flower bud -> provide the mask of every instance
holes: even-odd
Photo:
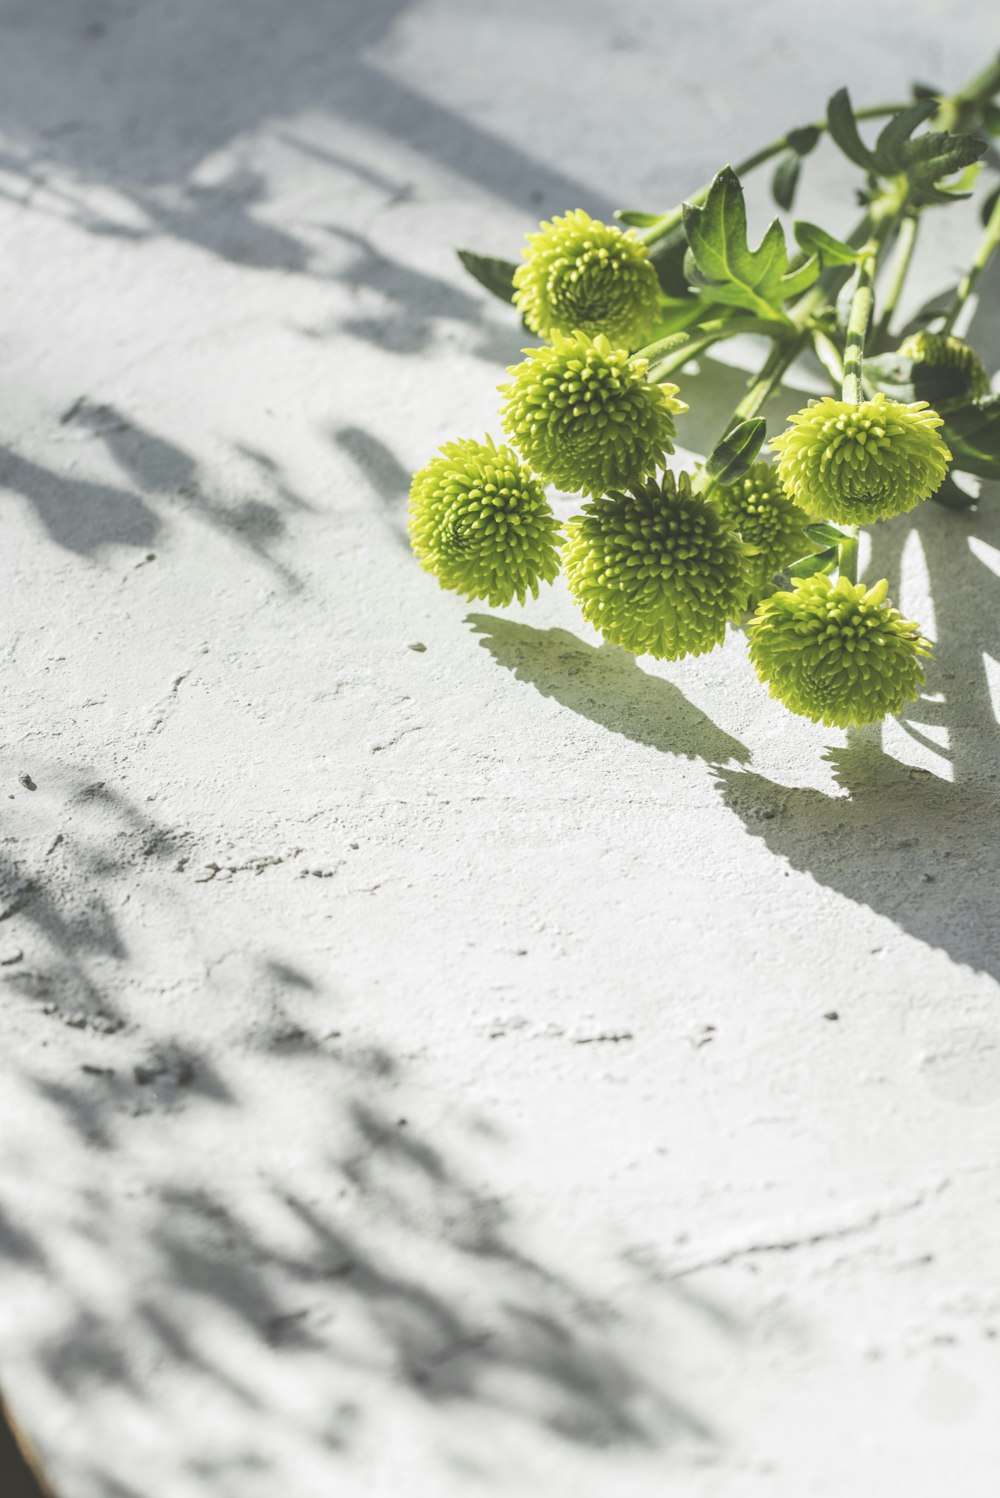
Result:
[[[691,491],[689,476],[666,473],[660,478],[633,485],[631,493],[612,492],[591,502],[569,522],[563,560],[568,584],[586,619],[610,641],[638,655],[647,654],[669,659],[706,653],[725,638],[727,621],[738,619],[746,606],[749,588],[745,567],[745,548],[736,535],[725,527],[716,509]]]
[[[633,233],[596,221],[580,208],[541,224],[539,231],[528,234],[524,260],[514,275],[515,303],[529,328],[543,338],[580,331],[592,336],[604,332],[613,344],[635,349],[655,320],[659,305],[659,284],[647,247]]]
[[[729,485],[713,487],[709,496],[727,525],[738,532],[755,553],[746,560],[752,591],[761,592],[778,572],[810,551],[810,543],[804,529],[810,518],[785,494],[775,466],[762,461],[753,464],[744,476]]]
[[[910,335],[899,347],[898,354],[913,360],[916,364],[930,364],[958,369],[966,379],[966,390],[961,394],[939,403],[939,409],[947,410],[989,395],[991,387],[989,375],[978,354],[967,343],[955,336],[924,331]]]
[[[785,491],[812,517],[850,524],[863,524],[904,513],[932,495],[943,481],[951,453],[937,433],[943,419],[923,401],[901,404],[879,393],[858,406],[828,397],[813,401],[789,418],[789,427],[771,443],[779,455],[778,470]]]
[[[412,547],[423,567],[437,577],[441,585],[471,599],[483,599],[493,606],[507,606],[515,597],[523,604],[528,593],[537,596],[540,581],[551,582],[559,571],[558,550],[561,534],[540,482],[509,448],[496,445],[489,436],[484,443],[466,439],[442,445],[440,453],[415,475],[411,484],[409,526]]]
[[[525,361],[509,369],[512,380],[499,388],[506,401],[500,412],[505,432],[537,473],[564,491],[595,495],[638,482],[651,475],[673,449],[674,414],[688,408],[676,398],[677,387],[670,384],[648,384],[645,378],[648,363],[612,346],[604,334],[591,339],[581,332],[568,337],[555,333],[552,345],[526,351]]]
[[[885,602],[888,585],[885,579],[869,589],[842,578],[835,583],[822,574],[795,581],[791,591],[775,592],[760,604],[748,629],[750,659],[761,681],[769,686],[770,693],[792,711],[828,726],[845,727],[878,722],[916,697],[925,679],[920,658],[930,654],[930,644],[920,636],[919,625],[907,620]]]

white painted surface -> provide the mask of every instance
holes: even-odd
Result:
[[[322,0],[8,0],[0,12],[0,395],[4,537],[3,911],[4,1077],[0,1108],[0,1374],[67,1498],[249,1498],[486,1493],[591,1498],[996,1494],[1000,1461],[1000,1228],[997,871],[997,497],[969,517],[928,510],[879,534],[870,577],[904,559],[903,603],[937,631],[931,694],[902,725],[851,741],[789,718],[756,685],[738,637],[705,660],[665,668],[599,645],[560,588],[503,615],[443,595],[408,556],[403,532],[406,477],[444,438],[495,429],[493,386],[521,342],[513,319],[461,275],[454,243],[512,255],[533,218],[568,207],[665,206],[758,142],[807,117],[845,80],[861,102],[902,94],[911,76],[957,85],[997,43],[993,6],[970,0],[939,36],[940,6],[787,4],[505,3]],[[961,211],[929,223],[916,300],[948,286],[974,225]],[[687,377],[689,448],[711,439],[742,376]],[[842,200],[851,172],[826,150],[815,156],[800,211],[817,219]],[[995,278],[986,285],[976,336],[998,355]]]

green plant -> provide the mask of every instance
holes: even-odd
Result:
[[[528,329],[543,338],[501,385],[503,428],[524,464],[507,449],[471,443],[450,444],[414,478],[410,532],[417,555],[445,586],[502,605],[555,578],[559,532],[541,492],[545,481],[590,500],[567,524],[561,559],[569,588],[587,620],[626,650],[673,659],[713,649],[731,623],[746,622],[751,661],[770,691],[792,711],[836,727],[878,721],[919,694],[929,643],[886,600],[886,579],[867,589],[856,581],[859,528],[896,517],[931,498],[954,508],[971,502],[947,470],[1000,479],[1000,407],[980,358],[954,331],[980,275],[1000,243],[1000,188],[983,199],[984,236],[950,303],[901,342],[892,328],[925,213],[971,195],[990,137],[1000,133],[1000,57],[966,87],[945,98],[919,88],[914,101],[854,110],[846,88],[832,96],[824,119],[788,132],[664,213],[622,210],[618,228],[573,208],[528,235],[521,265],[460,250],[461,262],[485,287],[520,310]],[[689,475],[668,472],[677,416],[687,409],[671,379],[707,349],[747,333],[767,341],[768,354],[705,461]],[[860,220],[842,237],[817,224],[796,219],[792,249],[777,218],[754,249],[748,240],[742,177],[769,162],[776,204],[790,211],[804,162],[825,136],[863,172]],[[768,445],[778,462],[766,461],[763,407],[795,359],[811,348],[831,378],[832,394],[809,402]],[[864,121],[883,120],[874,143],[865,140]],[[487,494],[478,479],[488,468],[494,488]]]

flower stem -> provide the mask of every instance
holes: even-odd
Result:
[[[889,284],[887,288],[876,333],[878,342],[889,338],[891,322],[910,268],[916,244],[920,219],[917,211],[909,211],[903,217],[900,224],[896,250]]]
[[[740,422],[756,416],[772,393],[777,389],[783,376],[801,350],[806,340],[805,332],[774,342],[768,357],[757,376],[750,382],[745,393],[735,408],[726,429],[727,433]]]
[[[873,243],[859,264],[857,282],[852,298],[846,334],[843,363],[844,373],[842,388],[842,400],[856,406],[860,405],[863,399],[861,375],[865,339],[873,307],[873,283],[877,257],[877,248]]]
[[[969,297],[1000,244],[1000,197],[998,197],[987,224],[986,231],[971,265],[959,285],[946,312],[942,326],[942,332],[948,334],[952,332]]]

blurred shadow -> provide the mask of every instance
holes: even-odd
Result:
[[[306,237],[267,219],[268,185],[246,142],[267,127],[288,147],[327,158],[332,168],[348,171],[397,202],[402,188],[344,151],[305,144],[287,124],[315,111],[408,147],[464,181],[522,208],[540,203],[558,210],[581,203],[605,219],[615,207],[591,188],[390,73],[372,56],[410,9],[410,0],[341,0],[335,4],[288,0],[277,26],[271,0],[219,0],[207,10],[200,0],[182,0],[165,13],[110,7],[100,24],[87,23],[75,0],[45,0],[44,4],[20,7],[6,22],[0,69],[0,131],[6,136],[5,167],[34,186],[43,181],[55,160],[74,183],[59,190],[61,209],[89,232],[139,239],[165,233],[238,264],[275,272],[310,273],[314,254]],[[125,194],[148,222],[146,227],[115,223],[86,203],[87,189],[98,183]],[[208,159],[224,161],[220,180],[208,184],[194,175]],[[72,118],[53,113],[53,100],[71,100]],[[192,59],[209,86],[191,86]],[[115,138],[115,151],[106,150],[105,137]]]
[[[225,886],[193,883],[177,839],[106,784],[81,777],[66,792],[60,833],[46,853],[11,861],[0,889],[3,915],[26,955],[1,971],[15,1011],[70,1028],[52,1061],[36,1048],[8,1079],[31,1095],[45,1148],[59,1154],[56,1192],[24,1179],[8,1137],[0,1138],[0,1259],[5,1273],[45,1277],[45,1326],[26,1320],[34,1382],[52,1419],[36,1421],[43,1454],[58,1480],[102,1492],[129,1492],[129,1472],[104,1434],[69,1459],[50,1442],[63,1412],[99,1422],[112,1395],[117,1420],[157,1421],[148,1370],[165,1367],[214,1413],[212,1433],[196,1424],[178,1444],[174,1480],[241,1468],[288,1477],[291,1451],[328,1462],[332,1482],[340,1459],[385,1425],[385,1404],[400,1392],[448,1418],[457,1436],[477,1410],[585,1448],[666,1450],[681,1436],[712,1444],[713,1425],[687,1402],[668,1346],[636,1366],[638,1322],[531,1249],[513,1206],[483,1185],[502,1136],[476,1116],[423,1127],[416,1070],[357,1022],[330,1029],[336,998],[316,975],[278,953],[228,954],[223,969],[204,968],[204,1012],[240,1015],[241,1035],[206,1025],[194,1044],[164,1029],[162,997],[150,1008],[121,917],[121,895],[143,872],[151,896],[185,932],[199,903],[226,898]],[[251,1144],[290,1091],[310,1100],[314,1147],[304,1159],[297,1145],[280,1171],[258,1164]],[[676,1282],[653,1285],[640,1265],[625,1268],[648,1313],[654,1297],[698,1318],[715,1335],[733,1339],[743,1330],[730,1316]],[[177,1112],[208,1120],[212,1132],[180,1130],[169,1150],[150,1154],[147,1126]],[[201,1139],[248,1161],[236,1177],[202,1168]],[[94,1301],[93,1255],[115,1274],[114,1298]],[[292,1404],[274,1397],[275,1380],[311,1390]],[[272,1091],[258,1087],[266,1065]]]

